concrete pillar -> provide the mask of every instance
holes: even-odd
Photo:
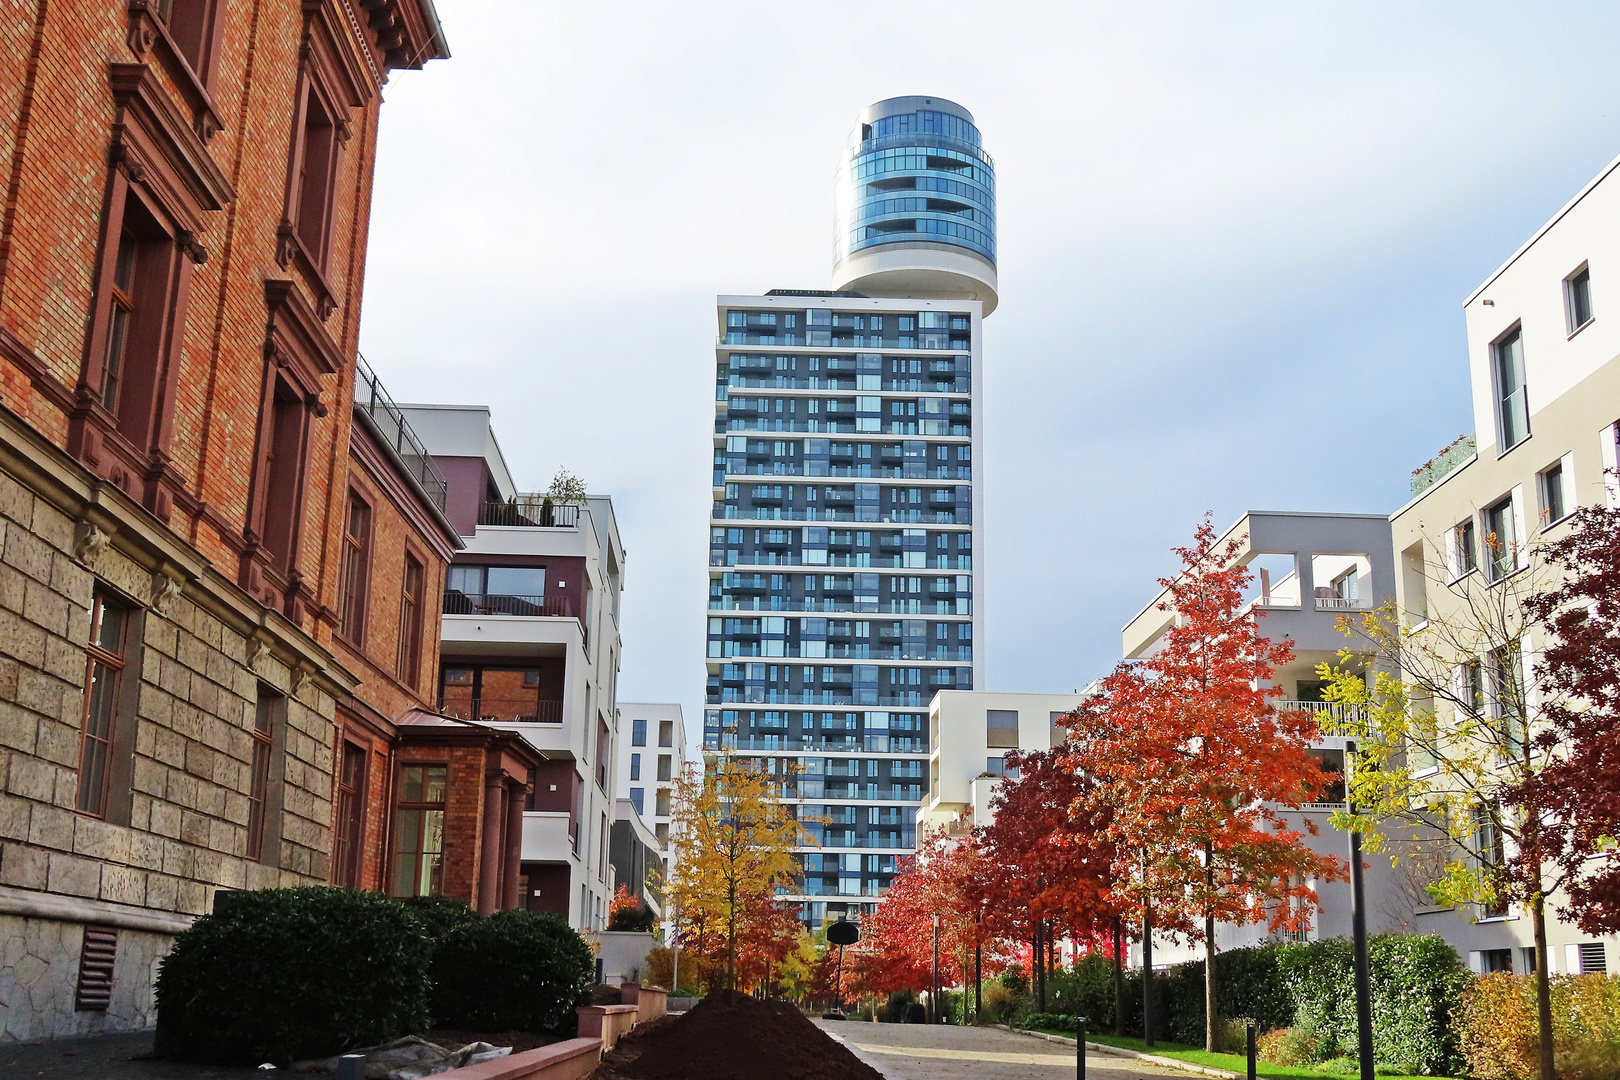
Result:
[[[507,801],[506,846],[504,857],[502,910],[519,907],[519,883],[524,806],[525,800],[523,788],[511,784],[506,790]]]
[[[502,798],[503,785],[499,772],[486,775],[482,836],[480,848],[479,881],[477,908],[479,914],[488,915],[499,909],[500,875],[503,858],[502,832],[504,821]]]

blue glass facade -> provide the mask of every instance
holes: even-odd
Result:
[[[811,924],[868,909],[892,881],[896,857],[915,849],[917,812],[929,786],[929,703],[940,689],[973,689],[976,681],[974,560],[978,538],[974,481],[977,303],[840,298],[812,303],[772,297],[722,301],[716,352],[713,499],[710,524],[705,746],[799,766],[792,797],[819,846],[802,852],[799,899]]]
[[[860,251],[888,244],[929,242],[964,248],[994,263],[996,259],[995,220],[995,174],[993,158],[982,149],[979,131],[967,115],[925,106],[911,111],[875,117],[858,128],[841,169],[837,219],[835,223],[835,264]]]

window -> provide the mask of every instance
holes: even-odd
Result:
[[[343,540],[340,595],[340,633],[357,645],[364,646],[367,599],[366,593],[369,581],[371,532],[371,508],[359,495],[351,490]]]
[[[1566,494],[1566,461],[1561,460],[1540,473],[1538,479],[1541,505],[1540,516],[1543,529],[1563,519],[1570,509]]]
[[[448,767],[443,765],[408,765],[400,769],[398,840],[396,846],[393,891],[394,896],[441,895],[444,812]]]
[[[365,781],[367,752],[364,747],[344,740],[339,778],[334,859],[334,884],[346,888],[358,888],[360,884],[360,869],[365,813]]]
[[[1519,758],[1523,750],[1526,726],[1521,652],[1516,644],[1495,650],[1492,654],[1492,714],[1496,731],[1498,753],[1505,759]]]
[[[637,781],[641,779],[641,754],[632,752],[630,760],[630,772],[629,779],[632,781]]]
[[[669,817],[671,810],[670,789],[666,788],[661,788],[657,791],[655,807],[655,817]]]
[[[643,747],[647,745],[647,720],[638,718],[632,720],[632,745]]]
[[[1019,769],[1008,761],[1007,755],[992,757],[988,757],[985,771],[992,776],[1016,779],[1019,774]]]
[[[672,760],[672,756],[662,754],[658,756],[657,767],[657,779],[662,782],[667,782],[671,780]]]
[[[1485,701],[1483,666],[1477,661],[1471,661],[1461,666],[1460,675],[1459,697],[1463,708],[1475,718],[1484,715]]]
[[[175,299],[173,282],[183,261],[170,230],[134,191],[125,187],[121,199],[115,199],[118,225],[104,282],[104,299],[97,319],[102,329],[100,345],[92,342],[100,367],[89,374],[96,397],[112,418],[113,425],[139,453],[146,453],[159,429],[159,411],[173,406],[164,400],[163,382],[174,329]]]
[[[1492,346],[1493,369],[1497,399],[1498,445],[1499,452],[1505,452],[1528,436],[1528,415],[1521,328],[1516,327]]]
[[[279,822],[272,828],[267,826],[273,816],[270,797],[277,714],[282,700],[281,695],[261,685],[256,706],[252,734],[252,753],[249,798],[249,815],[245,856],[254,861],[275,863],[279,858],[279,835],[270,835],[271,844],[266,843],[267,833],[279,834]]]
[[[421,641],[423,630],[425,571],[424,563],[407,553],[403,578],[396,662],[396,676],[414,689],[418,686],[421,666]]]
[[[121,674],[125,666],[125,630],[129,615],[125,609],[99,596],[93,600],[85,679],[78,789],[76,806],[80,812],[105,817],[108,805],[108,793],[118,712]]]
[[[1590,273],[1588,267],[1583,266],[1564,281],[1568,332],[1572,334],[1586,325],[1593,317],[1590,289]]]
[[[1459,578],[1478,568],[1475,529],[1474,523],[1471,519],[1458,524],[1452,531],[1450,538],[1453,549],[1452,570],[1454,577]]]
[[[607,760],[609,749],[610,732],[606,723],[599,715],[596,748],[596,782],[599,788],[606,790]]]
[[[1506,498],[1484,510],[1484,559],[1488,577],[1493,581],[1499,580],[1511,573],[1517,566],[1518,544],[1511,498]]]
[[[302,507],[304,450],[307,427],[307,408],[302,396],[277,376],[268,416],[270,437],[262,467],[262,475],[266,478],[263,514],[262,542],[277,569],[286,572],[292,565]]]
[[[644,799],[645,789],[641,787],[632,787],[630,790],[630,801],[638,814],[644,814]]]
[[[1480,955],[1481,973],[1506,973],[1511,974],[1513,970],[1512,959],[1512,950],[1508,948],[1481,950]]]
[[[443,667],[438,703],[440,710],[457,718],[522,723],[561,723],[561,662],[540,658],[535,662],[551,666],[541,668],[495,665]]]
[[[659,823],[655,825],[655,834],[661,849],[667,849],[668,845],[669,831],[669,825],[666,823]]]
[[[1018,712],[1014,710],[987,710],[987,746],[1014,748],[1018,747]]]
[[[293,224],[298,238],[310,260],[317,269],[325,269],[337,159],[337,131],[328,107],[314,85],[305,83],[302,124],[295,153],[295,177],[292,194],[294,211]]]
[[[673,722],[668,720],[659,722],[659,741],[658,745],[661,747],[672,747],[673,731]]]
[[[161,0],[145,9],[165,24],[170,39],[186,64],[205,87],[212,90],[219,44],[220,14],[224,6],[224,0]]]

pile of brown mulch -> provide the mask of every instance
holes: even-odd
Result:
[[[689,1011],[640,1025],[622,1039],[590,1076],[590,1080],[882,1080],[880,1075],[815,1026],[792,1005],[777,1001],[760,1001],[735,992],[723,992],[706,997]]]

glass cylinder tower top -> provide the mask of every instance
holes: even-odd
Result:
[[[979,131],[967,109],[943,98],[911,96],[886,99],[864,109],[838,170],[833,287],[885,297],[981,300],[985,316],[997,305],[994,162],[981,145]]]

